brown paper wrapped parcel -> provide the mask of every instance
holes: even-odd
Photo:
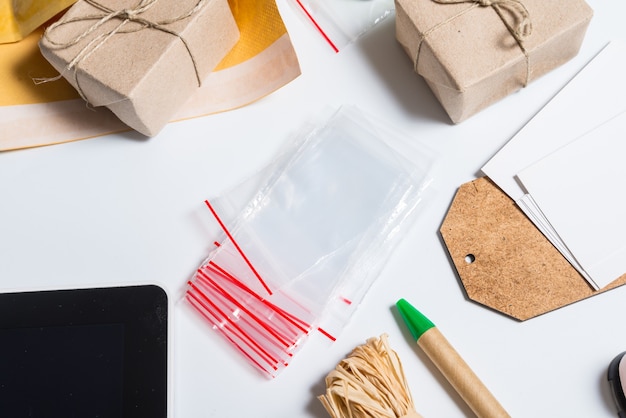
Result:
[[[159,132],[185,102],[200,86],[203,80],[232,48],[238,40],[239,32],[227,0],[78,0],[59,21],[47,28],[40,42],[40,48],[43,55],[77,90],[91,106],[106,106],[126,124],[144,135],[152,136]]]
[[[423,77],[454,123],[460,122],[497,101],[527,85],[531,81],[568,61],[578,53],[594,11],[582,0],[396,0],[396,38],[414,63],[415,71]]]

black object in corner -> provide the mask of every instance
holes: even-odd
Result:
[[[617,406],[619,418],[626,418],[626,397],[624,392],[622,383],[626,378],[623,372],[620,374],[620,364],[626,360],[626,352],[622,352],[611,361],[608,369],[607,376],[616,406]],[[621,370],[626,370],[625,365],[622,365]]]
[[[168,305],[166,293],[158,285],[137,286],[13,293],[0,294],[0,409],[2,416],[42,418],[46,417],[167,418],[168,364]]]

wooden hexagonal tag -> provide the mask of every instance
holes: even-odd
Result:
[[[520,320],[528,319],[611,289],[626,283],[626,274],[604,288],[596,292],[544,236],[508,196],[486,177],[482,177],[461,186],[458,190],[441,227],[440,231],[451,258],[469,298],[479,303]]]

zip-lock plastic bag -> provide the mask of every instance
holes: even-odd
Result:
[[[347,45],[357,39],[393,13],[395,9],[394,0],[291,0],[292,5],[299,10],[326,42],[337,52]]]
[[[263,172],[267,175],[247,204],[231,222],[224,221],[239,203],[227,195],[207,204],[225,234],[188,284],[186,298],[222,335],[256,367],[273,377],[286,365],[308,334],[317,329],[332,340],[336,338],[374,281],[392,249],[416,215],[430,185],[429,170],[436,157],[427,150],[398,137],[371,123],[357,110],[344,108],[335,113],[325,124],[299,135],[283,155]]]

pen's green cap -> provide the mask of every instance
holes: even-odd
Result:
[[[400,299],[396,304],[397,307],[404,321],[409,329],[416,341],[422,336],[421,335],[431,328],[436,326],[420,312],[404,299]]]

